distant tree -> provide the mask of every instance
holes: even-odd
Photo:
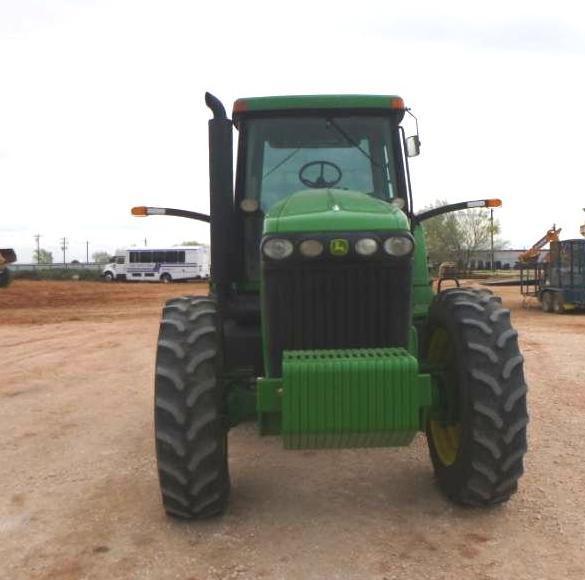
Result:
[[[485,250],[490,249],[492,231],[492,227],[489,210],[483,209],[471,209],[458,212],[462,215],[457,215],[462,240],[459,255],[459,261],[465,270],[469,268],[469,263],[473,254],[479,250]],[[500,231],[499,223],[494,219],[493,225],[494,249],[496,244],[495,240]]]
[[[185,241],[178,244],[181,246],[203,246],[207,247],[208,245],[209,244],[197,241]]]
[[[447,261],[457,262],[460,268],[467,270],[471,259],[474,253],[480,250],[489,250],[491,243],[492,227],[489,210],[483,209],[470,209],[451,213],[440,215],[423,222],[429,258],[434,265]],[[493,226],[494,244],[494,250],[504,247],[507,243],[497,237],[500,232],[500,226],[498,221],[494,220]],[[446,200],[438,200],[426,209],[442,206],[447,204]]]
[[[95,263],[102,264],[106,264],[110,262],[111,260],[110,254],[104,251],[97,251],[92,254],[92,258]]]
[[[39,250],[34,250],[33,254],[33,258],[34,262],[41,264],[53,264],[53,257],[52,253],[44,249],[40,248]]]

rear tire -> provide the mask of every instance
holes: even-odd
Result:
[[[473,290],[451,289],[436,296],[429,313],[429,324],[424,349],[426,362],[436,369],[440,365],[444,370],[435,374],[439,384],[439,403],[431,412],[427,428],[427,436],[431,458],[440,488],[453,502],[469,506],[489,506],[507,501],[517,491],[517,483],[523,472],[523,457],[527,449],[526,428],[528,421],[523,363],[517,342],[517,334],[510,322],[510,311],[502,307],[497,297]]]
[[[552,305],[552,310],[557,314],[563,314],[565,311],[564,298],[560,292],[555,292],[553,296]]]
[[[551,292],[544,292],[542,295],[542,308],[543,312],[548,313],[554,312],[553,311],[553,293]]]
[[[172,279],[171,275],[167,273],[163,273],[160,277],[160,281],[163,283],[167,284],[171,282],[172,280]]]
[[[201,519],[221,514],[227,506],[230,487],[227,457],[227,426],[223,385],[217,378],[219,363],[216,306],[214,299],[204,297],[184,297],[168,301],[163,311],[158,343],[155,380],[155,422],[156,448],[160,486],[164,508],[169,515],[189,519]]]

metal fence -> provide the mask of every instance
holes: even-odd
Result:
[[[15,272],[20,271],[31,271],[54,270],[61,270],[65,269],[75,271],[85,270],[100,271],[104,268],[104,264],[98,263],[72,263],[66,264],[60,263],[48,264],[24,263],[22,264],[14,263],[10,265],[10,270]]]

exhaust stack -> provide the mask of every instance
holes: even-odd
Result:
[[[233,220],[234,214],[233,175],[233,144],[232,121],[227,117],[225,108],[219,99],[208,92],[205,95],[205,102],[214,115],[209,121],[209,168],[210,190],[210,232],[211,254],[211,278],[218,301],[224,299],[233,280],[232,253]]]

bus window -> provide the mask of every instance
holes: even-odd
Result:
[[[131,251],[130,254],[130,262],[133,263],[137,263],[140,261],[140,257],[138,252],[136,251]]]
[[[150,251],[142,251],[144,252],[140,252],[140,263],[150,263],[153,261],[152,258],[152,252]]]
[[[176,263],[177,261],[177,251],[166,251],[165,254],[165,260],[163,260],[167,263]]]
[[[180,263],[185,263],[185,251],[178,251],[177,254],[177,262]]]
[[[165,252],[161,251],[154,251],[153,254],[153,262],[158,263],[163,263],[165,260]]]

